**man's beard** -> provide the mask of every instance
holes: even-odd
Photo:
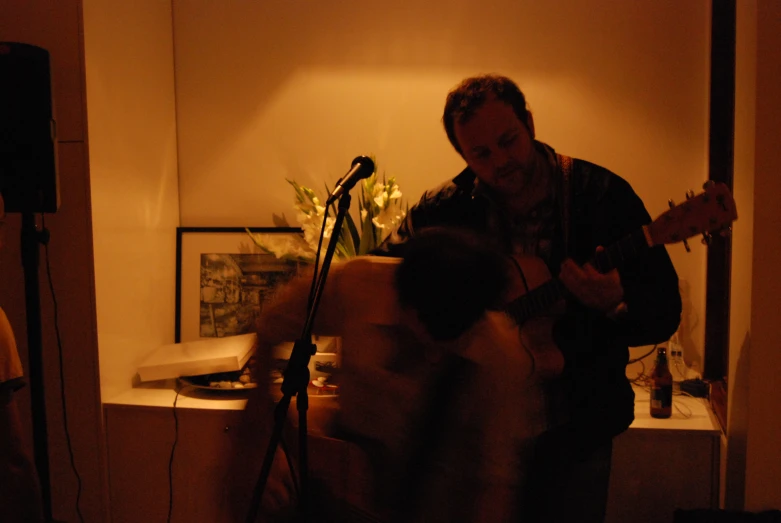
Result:
[[[530,188],[534,185],[539,175],[537,167],[538,166],[537,155],[533,152],[530,159],[526,163],[518,162],[513,162],[511,165],[503,167],[497,174],[495,178],[497,181],[495,189],[502,193],[507,193],[506,196],[516,196],[521,194]]]

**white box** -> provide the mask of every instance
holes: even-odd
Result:
[[[252,333],[221,338],[211,338],[194,341],[164,345],[153,351],[141,364],[138,368],[138,373],[141,381],[150,381],[189,376],[194,376],[213,373],[238,371],[242,369],[254,351],[256,340],[256,334]]]

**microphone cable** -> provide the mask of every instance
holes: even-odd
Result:
[[[82,490],[82,481],[75,464],[75,459],[69,430],[68,415],[67,411],[62,342],[59,326],[59,322],[58,305],[52,279],[48,245],[49,241],[49,233],[45,226],[45,214],[41,213],[42,226],[45,264],[49,290],[52,298],[54,314],[54,322],[58,351],[60,386],[60,393],[63,417],[63,424],[70,464],[77,481],[76,510],[80,522],[84,523],[84,518],[80,506],[80,501]]]

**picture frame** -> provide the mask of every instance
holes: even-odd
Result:
[[[244,227],[176,227],[176,287],[175,310],[175,342],[179,343],[240,334],[251,332],[264,300],[273,289],[296,275],[303,264],[296,261],[279,259],[275,255],[266,253],[254,243]],[[253,233],[281,235],[303,235],[301,229],[293,227],[247,227]]]

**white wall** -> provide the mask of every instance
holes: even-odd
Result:
[[[779,311],[781,307],[781,279],[778,269],[781,264],[781,214],[778,209],[778,196],[781,192],[781,178],[778,174],[778,167],[781,163],[781,149],[778,144],[781,133],[781,102],[778,95],[781,82],[781,4],[772,0],[759,0],[757,4],[756,105],[754,195],[754,212],[751,327],[748,368],[750,388],[748,392],[745,488],[745,504],[747,509],[755,511],[772,508],[781,509],[781,454],[779,446],[781,439],[781,421],[778,404],[781,381],[778,370],[781,366],[781,331],[779,327]]]
[[[781,439],[781,421],[778,416],[778,392],[781,382],[778,377],[781,359],[778,317],[781,280],[777,272],[781,259],[781,214],[778,210],[777,196],[781,190],[777,167],[780,161],[778,138],[781,133],[781,104],[778,100],[778,89],[781,84],[781,5],[771,0],[743,0],[737,4],[735,171],[734,194],[739,208],[746,209],[734,227],[731,307],[730,316],[729,422],[725,486],[725,508],[755,511],[781,508],[781,453],[777,444]]]
[[[179,223],[174,77],[172,19],[170,1],[146,0],[139,2],[103,2],[99,0],[84,0],[84,30],[87,89],[89,145],[99,347],[102,397],[104,401],[129,388],[140,359],[160,345],[173,342],[175,269],[175,228]]]
[[[272,214],[286,214],[292,223],[292,195],[285,177],[319,188],[343,175],[357,154],[376,154],[380,170],[396,176],[407,199],[414,202],[426,189],[456,174],[464,164],[448,143],[440,121],[446,92],[464,76],[495,71],[513,77],[527,94],[540,138],[564,153],[598,162],[630,180],[653,216],[666,210],[668,197],[681,202],[687,189],[699,190],[707,175],[707,125],[710,9],[708,1],[608,0],[587,3],[581,0],[476,2],[453,0],[379,2],[375,0],[328,2],[273,0],[259,2],[193,0],[174,3],[181,212],[183,226],[272,225]],[[688,356],[699,361],[703,342],[705,251],[695,237],[691,255],[680,245],[669,247],[682,281],[686,308],[683,330]]]
[[[736,22],[736,71],[735,133],[734,152],[735,156],[733,193],[740,218],[733,225],[731,287],[728,393],[728,442],[726,460],[726,473],[723,486],[725,493],[724,503],[726,508],[740,510],[744,507],[745,467],[748,423],[749,363],[749,348],[751,340],[752,282],[754,218],[753,214],[754,202],[757,47],[757,0],[743,0],[737,3]]]

